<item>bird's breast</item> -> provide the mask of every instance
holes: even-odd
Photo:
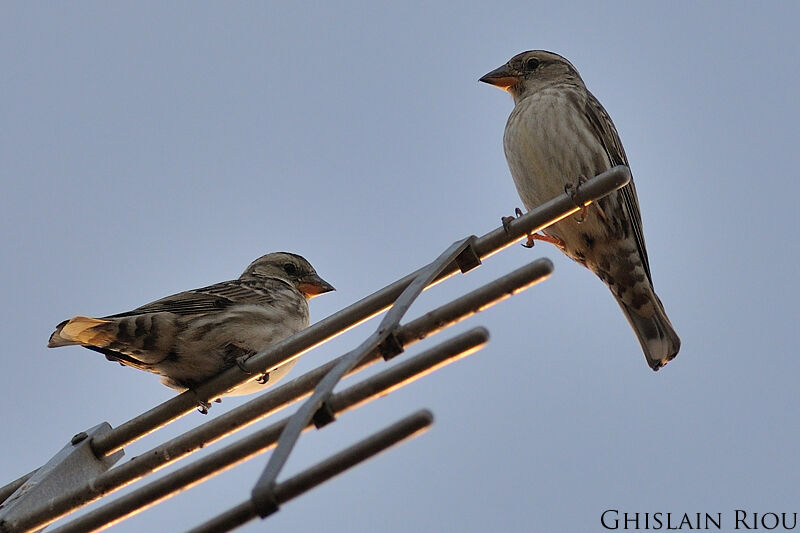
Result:
[[[563,193],[566,183],[576,184],[579,176],[589,178],[610,167],[602,147],[594,136],[581,109],[581,102],[579,97],[562,89],[552,88],[542,90],[527,97],[517,103],[508,120],[504,136],[504,150],[515,185],[525,207],[529,210]]]

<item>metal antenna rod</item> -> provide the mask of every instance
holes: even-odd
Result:
[[[617,166],[586,181],[572,194],[562,194],[512,221],[505,227],[500,227],[478,238],[471,245],[478,258],[484,259],[524,238],[529,233],[533,233],[576,213],[581,209],[576,204],[586,205],[626,185],[632,177],[626,166]],[[251,357],[246,364],[254,373],[272,369],[353,327],[381,312],[393,303],[402,292],[417,276],[418,270],[395,282]],[[102,436],[93,440],[92,445],[98,456],[113,452],[170,422],[195,410],[199,400],[208,401],[253,377],[234,365],[224,372],[201,385],[194,391],[187,391],[172,398]],[[457,267],[453,265],[439,275],[438,281],[456,273]]]
[[[182,467],[171,474],[141,487],[55,529],[50,533],[84,533],[97,530],[131,516],[141,509],[163,500],[183,489],[219,473],[232,466],[273,448],[288,421],[287,417],[268,426],[193,463]],[[349,387],[331,398],[332,408],[336,414],[344,413],[412,382],[429,372],[476,352],[484,346],[488,339],[488,332],[483,328],[476,328],[421,353],[403,362]]]
[[[285,388],[306,377],[302,377],[269,391],[230,412],[239,414],[239,419],[223,415],[187,433],[193,440],[181,436],[96,477],[89,482],[65,492],[47,502],[47,505],[18,518],[19,530],[32,529],[42,527],[83,506],[199,449],[203,444],[201,436],[215,440],[237,429],[252,423],[254,416],[264,417],[263,411],[248,409],[250,405],[270,406],[267,400],[280,396],[286,401]],[[543,280],[552,272],[552,263],[547,259],[539,259],[433,310],[402,326],[396,332],[397,340],[404,346],[410,345]],[[300,397],[306,395],[311,389],[299,390]],[[321,380],[325,373],[318,373],[317,380]],[[309,381],[305,379],[304,384],[308,387]],[[374,359],[381,357],[376,353]]]
[[[404,440],[416,436],[433,422],[432,414],[424,409],[408,417],[298,474],[275,487],[275,497],[279,504],[283,503],[309,490],[351,467]],[[211,520],[193,529],[188,533],[220,533],[229,531],[255,518],[257,513],[252,501],[248,500],[219,515]]]
[[[277,504],[273,493],[277,477],[288,459],[302,431],[328,400],[338,382],[372,352],[378,350],[391,357],[404,350],[394,335],[400,320],[416,298],[458,255],[462,253],[473,239],[471,237],[453,244],[435,260],[426,267],[420,270],[417,276],[400,295],[394,305],[381,322],[375,332],[338,362],[336,366],[330,370],[317,386],[313,394],[292,416],[282,434],[275,450],[270,456],[269,461],[252,491],[251,497],[258,512],[263,517],[275,511]],[[327,414],[325,422],[329,422],[333,415]],[[390,348],[380,349],[387,344]],[[471,265],[477,264],[472,260]],[[319,421],[318,426],[324,425]]]
[[[561,195],[511,222],[480,237],[465,240],[467,245],[454,261],[450,262],[434,279],[433,284],[452,275],[460,269],[466,271],[487,257],[523,238],[528,233],[533,233],[579,211],[584,206],[627,184],[631,178],[627,167],[618,166],[591,179],[570,194]],[[419,280],[420,269],[287,339],[268,348],[249,359],[246,364],[247,370],[258,373],[271,369],[297,357],[316,346],[385,310],[415,279]],[[252,374],[246,372],[235,366],[196,388],[179,395],[108,432],[94,436],[90,443],[95,454],[100,457],[114,453],[129,443],[194,410],[199,400],[207,401],[252,378]],[[324,374],[338,363],[334,361],[313,372],[313,378],[303,381],[304,375],[292,382],[302,382],[306,388],[296,387],[294,392],[300,392],[290,400],[285,393],[281,401],[273,397],[271,410],[263,405],[257,415],[249,403],[244,405],[249,410],[242,423],[232,431],[263,418],[271,412],[308,393]],[[209,442],[223,437],[227,432],[211,428],[204,423],[199,433],[189,432],[191,439],[181,443],[190,447],[176,450],[179,458],[197,450],[193,446],[205,439]],[[128,483],[152,471],[143,462],[132,461],[99,476],[96,480],[113,473],[128,472],[118,477],[117,481],[127,476]],[[403,342],[411,343],[441,328],[418,325],[419,318],[397,331],[397,338],[403,332]],[[34,471],[0,488],[0,503],[4,500],[33,475]],[[91,490],[90,501],[120,487],[111,482],[105,489]],[[172,461],[169,455],[156,455],[155,463],[167,464]],[[55,499],[63,504],[69,496],[76,496],[76,491]],[[85,503],[74,500],[69,506],[72,510]],[[357,363],[358,368],[377,359],[377,355],[369,360]],[[465,317],[464,313],[452,318],[451,322]],[[135,462],[135,468],[124,468]],[[169,443],[178,442],[180,436]]]

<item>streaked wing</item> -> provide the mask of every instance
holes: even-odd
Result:
[[[602,143],[612,166],[621,165],[629,166],[627,158],[623,148],[617,131],[609,115],[600,103],[591,93],[587,91],[588,96],[585,108],[586,117]],[[637,246],[648,278],[652,282],[643,233],[641,216],[634,183],[631,179],[628,185],[618,190],[625,210],[631,223]]]
[[[231,280],[206,287],[180,293],[157,300],[130,311],[109,316],[103,318],[119,318],[149,313],[168,312],[180,315],[200,314],[222,310],[234,304],[245,303],[260,305],[270,305],[275,299],[275,292],[282,289],[287,290],[291,288],[288,284],[278,279],[261,280],[256,283],[250,280]]]

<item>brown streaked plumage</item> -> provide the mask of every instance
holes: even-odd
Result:
[[[302,256],[284,252],[266,254],[251,263],[239,278],[169,296],[124,313],[98,318],[76,317],[59,324],[49,340],[48,347],[80,345],[103,354],[110,360],[161,376],[163,384],[180,391],[191,388],[234,365],[239,357],[251,355],[307,327],[309,320],[307,300],[315,295],[334,290],[332,286],[319,277],[311,265]],[[247,394],[265,387],[265,383],[252,380],[231,391],[227,395]],[[270,372],[268,384],[274,383],[295,365],[293,361]]]
[[[531,209],[564,192],[565,186],[576,185],[582,178],[590,178],[616,165],[629,164],[615,127],[605,109],[587,89],[574,66],[564,58],[552,52],[537,50],[520,53],[479,80],[508,91],[516,104],[505,127],[504,150],[518,192],[526,208]],[[656,371],[676,356],[680,347],[680,341],[653,289],[635,186],[632,182],[595,203],[579,218],[565,219],[544,230],[545,235],[558,241],[567,255],[596,273],[611,290],[638,338],[649,366]]]

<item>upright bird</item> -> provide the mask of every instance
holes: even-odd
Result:
[[[334,290],[331,285],[319,277],[307,260],[296,254],[279,252],[265,255],[252,262],[238,279],[172,295],[123,313],[99,318],[76,317],[59,324],[49,340],[48,347],[80,345],[103,354],[111,361],[159,375],[163,384],[179,391],[192,388],[235,364],[240,357],[251,355],[307,327],[309,323],[308,300],[316,295]],[[294,366],[295,359],[263,376],[255,377],[224,395],[249,394],[275,382]]]
[[[483,76],[480,80],[510,92],[515,104],[507,122],[504,135],[504,151],[518,192],[525,207],[529,210],[563,193],[566,189],[617,165],[629,165],[616,129],[605,109],[587,89],[577,70],[568,60],[552,52],[535,50],[521,53],[511,58],[507,63]],[[565,254],[597,274],[611,290],[638,338],[649,366],[656,371],[675,357],[680,349],[680,340],[665,313],[662,303],[654,292],[635,187],[632,180],[628,185],[596,202],[579,216],[563,220],[545,229],[545,239],[560,246]]]

